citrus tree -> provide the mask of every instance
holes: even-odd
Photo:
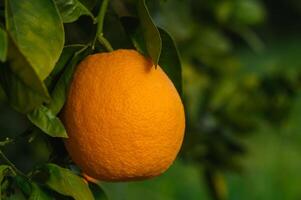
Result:
[[[185,140],[180,155],[183,160],[194,163],[199,169],[213,199],[223,200],[228,198],[226,172],[243,172],[244,168],[240,161],[249,150],[243,141],[263,123],[278,127],[283,125],[292,104],[292,100],[300,86],[300,70],[293,68],[283,70],[276,63],[283,66],[291,65],[292,56],[284,56],[281,62],[272,60],[270,55],[263,54],[265,45],[255,31],[265,22],[268,14],[264,5],[275,6],[274,1],[254,0],[218,0],[214,1],[180,0],[154,1],[129,0],[0,0],[0,101],[1,107],[0,120],[12,128],[13,132],[1,124],[0,145],[0,199],[86,199],[107,199],[100,182],[93,178],[108,180],[131,180],[134,174],[142,179],[160,174],[171,164],[182,141],[183,118],[181,98],[185,105],[186,131]],[[124,136],[131,128],[117,130],[108,123],[109,132],[98,122],[109,122],[101,116],[112,118],[124,127],[134,127],[153,132],[153,137],[146,134],[143,140]],[[131,61],[133,57],[143,63],[150,63],[151,71],[162,75],[147,77],[137,70],[141,64]],[[115,144],[122,152],[112,151],[112,140],[103,136],[111,132],[120,143]],[[98,167],[102,166],[103,156],[109,165],[97,172],[90,161],[96,159]],[[268,33],[277,39],[278,25],[271,25]],[[132,152],[148,156],[139,160],[132,159]],[[159,111],[153,117],[143,118],[152,109]],[[128,119],[134,119],[129,124],[119,120],[124,116]],[[126,76],[136,80],[123,85]],[[104,100],[110,98],[116,103],[112,107]],[[281,21],[277,12],[269,19]],[[157,154],[165,157],[159,162],[154,162]],[[140,151],[137,147],[145,145],[153,147]],[[173,37],[180,49],[182,66]],[[297,10],[300,3],[289,1]],[[134,110],[141,110],[141,115],[130,113]],[[113,176],[110,170],[123,172]],[[145,121],[140,124],[135,121],[142,117]],[[94,145],[77,145],[83,141]],[[250,56],[239,49],[251,51]],[[283,45],[274,49],[288,49]],[[281,54],[298,51],[291,49]],[[114,68],[121,74],[111,73]],[[101,132],[99,138],[94,137],[97,132]],[[166,150],[164,144],[172,148]],[[69,138],[71,142],[64,147]],[[79,73],[86,70],[91,73]],[[115,163],[124,163],[120,167]],[[113,60],[120,60],[113,65]],[[153,92],[146,94],[151,88]]]
[[[70,85],[78,63],[88,56],[99,52],[114,52],[118,49],[135,49],[141,53],[131,58],[132,54],[120,54],[117,65],[125,60],[129,61],[128,70],[121,68],[131,76],[135,76],[135,72],[130,68],[134,65],[129,59],[139,59],[143,62],[149,62],[154,73],[163,73],[158,80],[169,81],[165,73],[169,76],[176,88],[173,92],[177,95],[177,91],[181,94],[181,66],[179,56],[175,45],[170,35],[164,30],[155,26],[146,5],[144,0],[127,2],[103,0],[73,0],[69,1],[59,0],[7,0],[1,2],[0,36],[1,84],[1,98],[12,108],[26,118],[26,127],[23,132],[13,137],[6,137],[0,142],[1,147],[0,154],[2,162],[0,169],[1,193],[0,199],[72,199],[82,200],[106,198],[101,188],[94,179],[82,173],[79,167],[71,161],[65,149],[62,141],[68,139],[68,131],[74,132],[74,127],[67,122],[75,118],[79,119],[82,114],[88,121],[93,120],[93,110],[103,105],[101,101],[96,105],[89,105],[89,98],[95,94],[101,93],[107,90],[109,95],[114,84],[118,77],[112,80],[111,85],[104,85],[103,90],[89,91],[90,96],[80,95],[90,113],[86,115],[82,109],[78,114],[73,113],[72,106],[67,106],[65,121],[70,125],[67,132],[61,118],[60,114],[67,98]],[[15,166],[14,160],[10,160],[3,149],[13,146],[17,149],[19,140],[26,146],[35,145],[37,139],[48,145],[45,155],[33,159],[34,155],[26,155],[30,167],[24,171]],[[84,91],[93,89],[84,87],[95,84],[95,75],[100,82],[106,79],[97,76],[100,74],[89,73],[80,84]],[[75,144],[70,144],[73,158],[80,157],[79,152],[74,152],[80,147]],[[104,63],[103,70],[111,67],[110,56]],[[173,160],[181,144],[181,140],[178,140],[176,150],[168,164]],[[103,172],[101,177],[114,180],[115,178]],[[82,65],[84,69],[95,68],[95,65]],[[95,155],[100,152],[96,151],[98,147],[90,145],[91,151],[95,150]],[[89,134],[79,127],[78,133]],[[163,172],[159,166],[154,175]],[[163,86],[153,82],[157,89]],[[70,101],[77,99],[71,93]],[[81,157],[84,162],[88,157]],[[113,159],[115,155],[107,155]],[[75,85],[73,91],[79,88]],[[98,159],[90,155],[91,159]],[[115,170],[116,163],[112,163]],[[181,129],[185,128],[183,122]],[[83,145],[80,149],[87,148]],[[146,177],[151,176],[151,171]],[[181,100],[177,100],[181,106]],[[165,170],[168,166],[162,166]],[[168,94],[170,89],[166,88]],[[160,65],[165,72],[160,69]],[[88,134],[83,136],[88,138]],[[89,165],[90,161],[85,161]],[[141,54],[145,56],[140,58]]]

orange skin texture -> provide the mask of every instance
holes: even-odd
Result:
[[[63,119],[69,138],[65,140],[65,145],[72,159],[86,174],[99,180],[110,181],[125,181],[145,179],[159,175],[168,169],[175,159],[180,149],[183,140],[185,128],[185,117],[183,105],[179,95],[172,82],[160,67],[155,68],[150,60],[133,50],[117,50],[109,53],[100,53],[88,56],[78,65],[71,84],[66,104],[63,111]]]

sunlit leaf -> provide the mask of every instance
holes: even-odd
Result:
[[[43,170],[46,170],[50,177],[46,180],[45,184],[51,189],[61,194],[72,197],[76,200],[94,200],[94,199],[93,195],[88,186],[81,177],[78,176],[73,173],[69,170],[58,166],[54,164],[46,164],[43,168]]]
[[[55,116],[55,114],[48,108],[44,106],[40,106],[40,107],[36,109],[27,115],[28,119],[35,125],[38,127],[44,132],[53,137],[60,137],[67,138],[67,134],[65,129],[64,126],[59,118]]]
[[[58,62],[54,72],[48,79],[49,83],[55,81],[53,80],[59,72],[61,72],[61,75],[55,85],[53,89],[52,95],[52,99],[48,105],[42,105],[27,115],[29,119],[34,125],[38,127],[44,132],[49,135],[53,137],[61,137],[66,138],[67,134],[63,124],[60,119],[56,116],[64,105],[66,99],[67,91],[74,70],[77,63],[83,56],[81,53],[88,47],[80,45],[71,45],[66,47],[65,47],[63,52]]]
[[[85,15],[89,16],[93,19],[95,18],[88,8],[83,5],[79,0],[55,0],[55,2],[59,10],[62,17],[64,23],[70,23],[76,21],[80,16]]]
[[[64,42],[64,31],[62,21],[53,1],[49,0],[6,0],[6,28],[13,41],[30,65],[36,76],[38,76],[40,80],[44,80],[49,75],[58,59],[63,48]],[[13,70],[24,82],[28,82],[31,77],[22,70]]]

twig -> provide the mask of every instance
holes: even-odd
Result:
[[[109,3],[110,0],[103,0],[99,13],[97,17],[97,22],[98,22],[96,34],[92,43],[92,49],[95,49],[95,44],[97,40],[109,51],[113,51],[113,49],[111,45],[107,39],[103,36],[103,32],[104,20],[105,16]]]
[[[25,174],[17,168],[16,167],[6,156],[0,149],[0,155],[2,158],[5,163],[6,161],[6,164],[8,164],[14,172],[14,173],[26,178],[29,179],[26,175],[27,174]]]
[[[98,40],[106,49],[106,50],[110,52],[114,50],[113,49],[111,45],[108,40],[101,35],[98,36]]]

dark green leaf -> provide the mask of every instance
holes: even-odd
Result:
[[[4,101],[5,103],[6,97],[6,96],[1,84],[1,75],[0,78],[0,103],[1,105]],[[1,74],[1,69],[0,72]],[[1,64],[0,66],[1,68]]]
[[[127,33],[130,37],[135,48],[141,53],[145,55],[147,55],[147,50],[145,44],[146,44],[144,39],[141,26],[138,19],[133,17],[122,17],[121,20],[122,24],[125,29]]]
[[[2,189],[2,184],[1,184],[3,180],[4,179],[6,174],[9,172],[11,172],[10,167],[7,165],[0,165],[0,200],[2,199],[2,192],[1,192],[3,188]]]
[[[142,29],[146,44],[146,46],[148,54],[152,59],[155,65],[157,65],[160,57],[162,45],[162,43],[159,32],[157,28],[154,24],[148,11],[147,7],[145,3],[145,0],[138,0],[137,2],[139,19],[141,24]]]
[[[76,21],[80,16],[85,15],[90,16],[94,21],[94,17],[93,15],[88,8],[83,5],[79,0],[55,0],[55,2],[59,10],[62,17],[64,23],[70,23]]]
[[[27,200],[27,199],[22,192],[22,191],[19,190],[21,189],[15,189],[13,194],[10,195],[2,199],[5,200]]]
[[[45,183],[49,188],[63,195],[69,196],[74,198],[76,200],[94,200],[94,199],[93,195],[88,186],[81,177],[78,176],[73,173],[69,170],[64,168],[62,168],[54,164],[48,164],[44,166],[44,168],[47,172],[49,174],[49,178],[48,179]]]
[[[37,107],[50,98],[47,90],[44,84],[38,77],[27,61],[24,57],[19,51],[12,40],[9,40],[8,55],[7,62],[2,64],[0,68],[0,80],[9,102],[13,108],[20,112],[25,113],[32,111],[33,109]],[[18,75],[22,74],[22,76]]]
[[[37,92],[34,91],[22,82],[8,67],[9,66],[1,66],[0,70],[1,76],[0,78],[2,86],[10,105],[16,110],[22,113],[27,113],[33,110],[43,102],[44,98],[40,96]]]
[[[94,184],[96,183],[89,182],[89,187],[92,192],[95,199],[96,200],[108,200],[108,198],[105,192],[99,184]]]
[[[180,57],[176,46],[171,36],[164,30],[160,28],[159,27],[159,31],[162,39],[162,50],[161,55],[159,60],[159,64],[167,74],[172,81],[181,96],[182,96],[182,71]]]
[[[48,88],[52,88],[57,80],[58,77],[63,70],[71,59],[75,53],[77,51],[85,47],[86,46],[79,44],[75,44],[77,45],[69,45],[64,47],[62,54],[61,54],[59,59],[50,75],[49,75],[45,81]]]
[[[18,175],[19,176],[14,177],[14,180],[16,184],[21,190],[22,191],[24,192],[22,193],[29,195],[31,192],[31,185],[29,181],[23,177]]]
[[[6,61],[7,53],[8,44],[7,39],[7,35],[5,31],[6,30],[3,30],[0,26],[0,60],[1,62],[5,62]]]
[[[88,48],[86,47],[85,47],[75,53],[72,59],[69,63],[65,68],[65,69],[57,83],[52,92],[51,97],[52,95],[52,100],[49,105],[46,106],[56,115],[62,108],[64,104],[67,97],[67,92],[69,87],[70,81],[71,83],[73,73],[78,62],[87,55],[87,51],[84,51]]]
[[[66,95],[69,84],[75,67],[77,63],[81,58],[81,52],[87,48],[86,46],[78,45],[72,45],[65,47],[63,52],[55,69],[55,72],[51,74],[48,80],[52,82],[53,77],[55,77],[58,72],[62,71],[62,68],[66,68],[65,69],[57,83],[54,88],[52,94],[52,99],[50,103],[46,106],[41,105],[41,106],[30,113],[27,116],[32,123],[39,128],[44,132],[49,135],[53,137],[61,137],[66,138],[68,137],[64,126],[58,117],[56,116],[59,112],[63,106],[66,99]]]
[[[90,10],[92,10],[96,5],[99,0],[80,0],[80,2]]]
[[[54,198],[52,198],[45,192],[35,183],[27,179],[20,176],[16,176],[14,179],[17,185],[25,195],[29,197],[27,198],[30,200],[51,200]]]
[[[35,163],[44,163],[48,161],[53,154],[55,148],[57,151],[57,148],[56,148],[51,145],[51,141],[53,141],[49,139],[48,135],[44,134],[43,131],[36,127],[35,127],[31,130],[30,130],[28,134],[29,134],[28,143],[30,143],[28,147],[28,154],[32,155],[31,156],[31,159],[35,161]]]
[[[66,37],[66,44],[68,45],[79,44],[83,44],[85,45],[91,43],[92,40],[94,39],[96,31],[96,26],[91,18],[86,16],[83,16],[73,23],[65,23],[64,25]]]
[[[65,129],[60,119],[53,114],[51,110],[46,107],[42,105],[41,106],[33,111],[27,115],[28,119],[35,125],[38,127],[44,132],[53,137],[61,137],[66,138],[68,137]]]
[[[159,60],[159,64],[162,68],[167,74],[172,81],[181,96],[182,90],[182,75],[181,64],[179,54],[175,44],[173,40],[169,34],[165,31],[163,29],[159,28],[159,32],[161,36],[162,40],[162,50],[161,55]],[[130,37],[136,49],[142,53],[145,53],[145,48],[143,40],[140,33],[141,33],[141,27],[138,20],[136,18],[130,17],[122,17],[121,20],[123,25]]]
[[[12,172],[10,170],[10,166],[6,165],[0,165],[0,183],[2,182],[5,176],[8,172]],[[0,195],[1,197],[1,193]],[[0,185],[1,187],[1,184]]]
[[[40,188],[37,184],[33,183],[31,183],[31,193],[29,197],[29,200],[52,200],[55,198],[52,198]]]
[[[18,48],[30,65],[32,69],[31,73],[43,80],[50,74],[56,63],[63,48],[64,42],[64,31],[62,21],[54,3],[52,0],[6,0],[6,26],[9,34],[12,38]],[[30,70],[12,70],[25,82],[29,82],[32,75],[28,75]]]

